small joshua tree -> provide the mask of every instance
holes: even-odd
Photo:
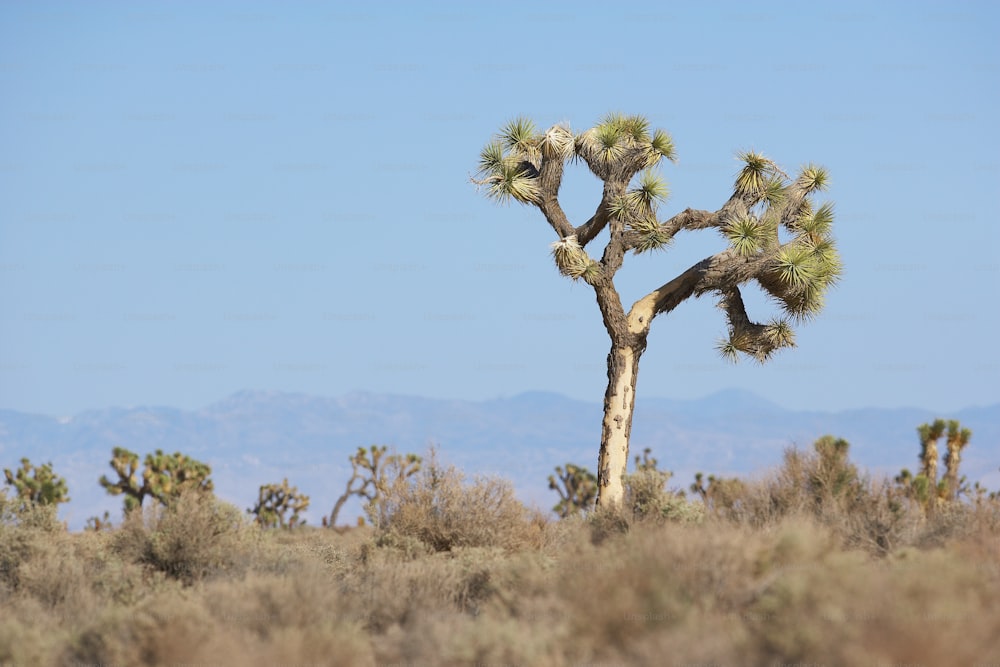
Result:
[[[963,484],[964,478],[959,477],[959,468],[962,450],[968,445],[972,434],[970,429],[960,427],[958,420],[949,420],[946,441],[944,488],[946,500],[952,501],[956,500],[960,492],[968,492],[968,487]]]
[[[920,484],[927,486],[927,500],[929,508],[933,510],[937,500],[939,451],[938,446],[938,441],[945,431],[946,426],[944,420],[938,419],[930,424],[923,424],[917,428],[921,447],[921,473],[925,481]]]
[[[14,470],[4,469],[6,484],[14,487],[21,502],[27,504],[49,506],[55,506],[69,501],[67,485],[65,479],[53,472],[51,462],[38,466],[32,465],[28,458],[21,458],[21,467]]]
[[[957,499],[958,495],[969,490],[959,472],[962,450],[968,445],[972,434],[969,429],[961,427],[957,420],[936,419],[931,423],[920,425],[917,429],[921,448],[920,459],[920,471],[915,477],[905,468],[895,480],[909,497],[913,498],[926,510],[932,512],[940,501],[950,502]],[[938,480],[939,457],[940,453],[938,442],[945,435],[945,472],[943,478]]]
[[[597,493],[597,480],[593,473],[582,467],[567,462],[564,468],[556,466],[556,475],[550,475],[548,479],[549,488],[557,492],[561,500],[552,508],[562,519],[581,511],[586,511],[593,508]]]
[[[503,204],[513,200],[538,208],[557,236],[552,253],[559,273],[592,286],[611,343],[598,469],[598,503],[620,504],[623,498],[638,369],[653,320],[692,297],[713,294],[728,323],[728,337],[717,346],[725,357],[735,360],[742,353],[763,363],[779,348],[794,346],[793,321],[810,319],[823,309],[825,291],[836,282],[842,268],[832,235],[833,205],[814,206],[810,197],[827,186],[828,174],[823,168],[808,164],[793,179],[760,153],[749,151],[738,155],[743,164],[727,200],[716,211],[687,209],[661,221],[657,209],[667,197],[667,186],[655,170],[663,159],[676,159],[672,137],[661,129],[653,130],[645,117],[611,114],[587,131],[574,135],[566,125],[556,125],[540,133],[529,120],[519,118],[507,124],[481,152],[475,184],[485,188],[487,196]],[[696,263],[625,308],[613,280],[628,252],[639,254],[667,247],[679,232],[714,228],[729,247]],[[603,182],[602,195],[593,215],[579,226],[571,223],[560,205],[559,193],[566,161],[583,163]],[[765,323],[752,322],[745,308],[741,288],[755,281],[783,310],[785,315]],[[610,234],[600,259],[593,259],[586,249],[607,228]]]
[[[308,496],[299,493],[296,487],[290,487],[286,477],[281,484],[272,484],[262,485],[259,490],[259,497],[255,506],[246,512],[255,516],[255,521],[264,528],[291,528],[304,525],[306,520],[300,518],[299,514],[307,509],[310,501]],[[291,512],[290,516],[286,519],[287,512]]]
[[[125,511],[129,512],[142,506],[146,497],[153,497],[164,505],[169,505],[187,490],[211,492],[214,486],[210,478],[211,469],[208,465],[180,453],[166,454],[161,450],[146,456],[140,480],[138,469],[139,455],[121,447],[115,447],[110,464],[119,478],[113,482],[105,475],[98,482],[112,495],[125,495]]]
[[[323,525],[332,528],[336,527],[337,518],[344,505],[351,495],[356,495],[366,500],[369,505],[374,504],[380,496],[384,496],[387,489],[397,481],[408,478],[420,471],[421,457],[414,454],[389,454],[386,446],[372,445],[368,450],[360,446],[356,453],[349,458],[352,468],[352,474],[347,483],[345,493],[337,500],[329,518],[323,518]]]
[[[816,503],[821,503],[824,499],[841,497],[855,487],[859,480],[859,474],[856,466],[849,461],[849,444],[846,440],[829,435],[825,435],[813,443],[817,458],[815,466],[811,471],[809,480]]]

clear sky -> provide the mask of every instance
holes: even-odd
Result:
[[[604,394],[608,341],[590,288],[559,276],[548,252],[555,235],[535,208],[494,206],[469,181],[481,148],[504,122],[523,113],[543,127],[562,121],[582,132],[611,110],[642,114],[674,136],[680,161],[662,169],[673,195],[660,212],[666,217],[687,207],[715,209],[730,195],[739,149],[757,148],[791,172],[809,161],[828,167],[845,274],[820,318],[798,329],[799,348],[783,351],[768,365],[726,363],[714,350],[726,324],[710,299],[689,302],[655,322],[639,375],[639,395],[692,399],[727,387],[747,388],[786,407],[813,409],[907,406],[944,410],[1000,402],[998,185],[1000,181],[1000,14],[995,3],[814,3],[630,2],[615,10],[607,3],[91,3],[7,2],[0,5],[0,407],[56,415],[109,406],[156,405],[198,408],[244,388],[325,394],[371,391],[478,400],[540,389],[598,402]],[[711,232],[696,232],[657,255],[627,258],[618,281],[627,305],[725,244]],[[567,175],[563,204],[577,225],[591,215],[600,195],[600,182],[579,164]],[[752,317],[766,321],[774,312],[763,298],[748,298]]]

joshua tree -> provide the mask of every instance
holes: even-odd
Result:
[[[961,452],[968,444],[972,434],[969,428],[961,428],[958,420],[949,420],[946,442],[946,450],[944,462],[946,470],[944,478],[945,496],[946,500],[955,500],[963,487],[962,482],[964,478],[959,478],[959,467],[961,459]],[[966,485],[964,491],[969,490]]]
[[[555,490],[561,499],[552,509],[561,517],[565,518],[582,510],[587,510],[593,507],[597,491],[597,481],[592,472],[582,467],[567,462],[564,472],[562,467],[556,466],[556,475],[550,475],[548,479],[550,489]]]
[[[857,467],[849,461],[849,444],[846,440],[829,435],[825,435],[814,443],[814,450],[818,456],[815,467],[810,474],[810,483],[817,502],[821,502],[824,498],[841,496],[859,481],[859,477]]]
[[[356,453],[349,458],[352,468],[352,474],[347,483],[345,493],[337,500],[329,518],[323,518],[323,525],[335,529],[337,519],[342,508],[351,495],[356,495],[367,500],[370,505],[384,495],[389,486],[399,480],[405,479],[420,471],[421,457],[414,454],[387,454],[388,447],[372,445],[367,451],[364,447],[359,447]]]
[[[921,446],[921,473],[924,477],[930,490],[929,499],[932,507],[935,503],[937,493],[933,492],[938,487],[938,474],[937,474],[939,454],[937,442],[944,433],[946,425],[943,419],[936,419],[933,423],[921,425],[917,428]]]
[[[40,466],[33,466],[28,458],[21,458],[21,467],[13,471],[9,469],[4,470],[7,485],[15,487],[18,496],[22,502],[28,504],[57,506],[70,500],[67,495],[68,491],[65,479],[53,472],[51,463],[47,463]]]
[[[528,120],[519,118],[507,124],[481,152],[476,183],[485,188],[487,196],[503,204],[513,200],[537,207],[559,239],[552,245],[555,262],[561,274],[575,280],[581,279],[592,287],[611,343],[598,469],[598,503],[620,504],[623,497],[638,368],[653,320],[691,297],[714,294],[728,321],[728,337],[717,345],[724,357],[734,360],[742,353],[764,362],[779,348],[794,346],[793,321],[811,318],[822,310],[824,293],[838,278],[841,266],[832,236],[833,208],[829,202],[815,208],[810,197],[828,184],[827,171],[808,164],[792,179],[761,153],[750,151],[738,155],[743,164],[728,198],[717,211],[686,209],[661,222],[656,209],[667,197],[667,185],[654,170],[663,158],[676,159],[671,135],[660,129],[653,131],[645,117],[611,114],[590,130],[574,135],[566,125],[556,125],[542,133]],[[626,311],[613,279],[628,251],[638,254],[666,247],[679,232],[714,228],[728,243],[725,249],[696,263],[639,299]],[[592,217],[575,227],[560,206],[559,192],[566,161],[582,161],[603,183],[603,192]],[[740,288],[753,280],[781,306],[786,315],[762,325],[748,318]],[[607,227],[608,241],[599,260],[592,259],[585,249]]]
[[[255,521],[261,526],[267,528],[291,528],[304,525],[305,521],[299,517],[299,513],[308,508],[310,500],[308,496],[299,493],[296,487],[290,487],[286,477],[281,485],[275,484],[262,485],[259,490],[259,497],[256,505],[246,512],[255,516]],[[291,516],[286,519],[286,514],[291,510]]]
[[[186,490],[193,489],[209,492],[213,491],[213,483],[209,477],[212,469],[207,465],[178,452],[169,455],[160,450],[146,456],[144,469],[139,482],[138,471],[139,455],[124,448],[115,446],[110,464],[118,476],[119,480],[112,482],[104,475],[98,482],[112,495],[125,494],[125,512],[141,507],[146,497],[152,497],[168,506]]]
[[[961,427],[957,420],[936,419],[931,423],[923,424],[917,427],[921,449],[919,473],[915,476],[904,468],[895,480],[908,496],[918,501],[925,510],[932,511],[940,501],[951,501],[956,499],[959,493],[969,493],[968,486],[964,484],[965,478],[958,476],[962,450],[968,445],[972,435],[969,429]],[[938,442],[946,434],[944,456],[945,472],[942,480],[938,480],[939,457],[940,453]]]

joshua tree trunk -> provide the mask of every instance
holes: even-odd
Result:
[[[626,472],[629,456],[629,446],[639,361],[643,350],[637,346],[614,344],[608,356],[608,385],[605,396],[602,434],[598,465],[598,505],[620,504],[624,494],[623,478]]]

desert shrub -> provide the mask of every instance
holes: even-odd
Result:
[[[492,477],[480,477],[468,484],[462,472],[452,466],[446,467],[439,463],[433,450],[427,462],[414,476],[397,480],[371,508],[370,515],[381,539],[388,540],[391,535],[416,538],[436,551],[446,551],[459,547],[499,547],[510,550],[540,545],[545,520],[537,513],[530,510],[517,499],[510,481]]]
[[[757,529],[765,529],[796,517],[809,517],[832,529],[847,548],[858,548],[878,556],[884,556],[896,549],[907,546],[928,547],[941,546],[950,541],[969,538],[986,526],[1000,526],[1000,520],[991,521],[988,517],[1000,515],[973,503],[943,503],[937,512],[927,515],[919,502],[889,480],[862,474],[848,459],[846,442],[828,436],[817,441],[813,451],[805,452],[794,449],[786,450],[782,465],[759,479],[743,482],[728,489],[725,501],[705,504],[711,517]]]
[[[154,594],[133,607],[116,606],[107,609],[77,632],[65,649],[61,664],[149,665],[193,663],[205,657],[219,633],[212,619],[199,600],[190,599],[172,591]]]
[[[50,653],[52,649],[52,638],[41,625],[20,618],[14,613],[0,614],[0,665],[37,665],[52,664]],[[14,611],[5,606],[5,611]]]
[[[625,477],[625,503],[636,518],[643,518],[660,515],[666,503],[669,493],[666,489],[666,485],[669,475],[653,468],[643,468]]]
[[[174,578],[187,583],[246,566],[252,544],[253,531],[238,508],[199,491],[185,492],[170,506],[156,506],[130,512],[114,539],[116,551],[129,560],[146,564]]]
[[[65,530],[64,526],[56,519],[56,506],[22,502],[21,499],[8,497],[4,488],[0,492],[0,589],[15,590],[21,583],[21,567],[47,550],[47,541]]]
[[[640,467],[636,472],[626,477],[625,492],[625,505],[633,520],[669,520],[685,522],[698,522],[704,517],[704,505],[697,503],[690,503],[682,494],[667,490],[667,483],[671,474],[650,467]]]

